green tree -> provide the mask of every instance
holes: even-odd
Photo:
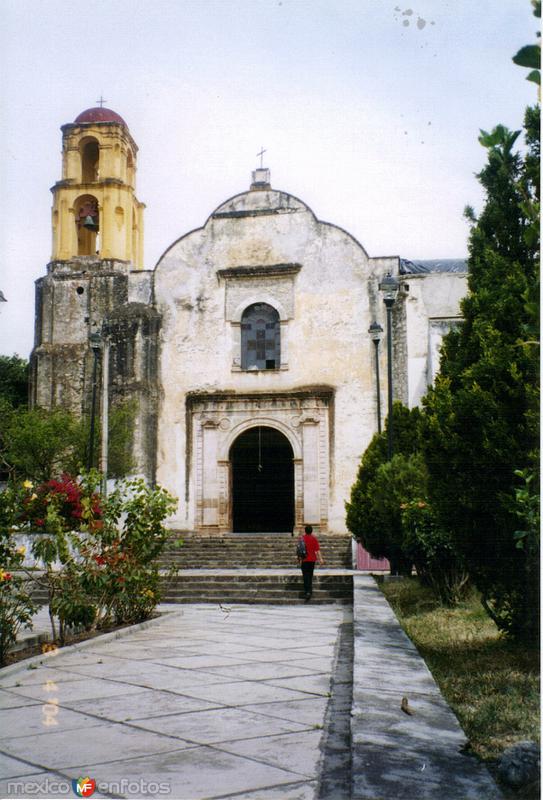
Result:
[[[530,73],[526,77],[526,79],[540,85],[541,81],[541,74],[540,70],[541,60],[541,47],[537,44],[523,46],[512,59],[514,63],[522,67],[530,69]],[[541,0],[532,0],[533,12],[537,18],[541,18]],[[536,36],[540,39],[541,35],[538,30]]]
[[[526,113],[526,141],[528,152],[524,158],[513,149],[520,132],[512,133],[500,125],[490,133],[481,131],[480,143],[487,149],[488,160],[478,178],[486,194],[484,209],[478,218],[467,208],[472,225],[469,244],[468,294],[462,304],[464,324],[445,338],[442,354],[441,372],[425,400],[423,449],[430,476],[429,488],[441,525],[452,531],[459,552],[466,557],[474,581],[482,593],[483,604],[499,626],[513,636],[533,638],[538,628],[538,588],[534,580],[533,547],[518,547],[514,534],[519,521],[510,499],[521,485],[518,471],[538,469],[538,390],[539,340],[537,298],[539,241],[527,206],[538,201],[539,108]]]
[[[89,416],[80,418],[67,410],[58,407],[51,410],[39,408],[28,409],[21,406],[14,409],[0,397],[0,458],[3,467],[11,477],[41,482],[65,473],[76,475],[86,470],[89,444]],[[135,409],[133,403],[126,402],[111,409],[109,425],[110,432],[109,443],[110,477],[122,477],[130,473],[133,466],[131,447]],[[100,448],[100,427],[96,424],[94,450],[96,456]]]
[[[30,409],[23,408],[11,409],[4,407],[0,418],[2,425],[2,461],[7,464],[12,477],[37,481],[43,481],[66,472],[77,474],[80,460],[77,453],[79,423],[70,412],[63,409],[46,410],[38,408]]]
[[[15,407],[27,405],[28,399],[28,382],[29,366],[27,361],[15,355],[11,356],[0,356],[0,398],[4,399],[10,406]]]
[[[132,447],[134,428],[134,423],[137,407],[136,400],[124,400],[110,406],[108,426],[109,433],[108,448],[108,478],[122,478],[129,474],[134,466],[134,460],[132,454]],[[81,469],[86,469],[88,462],[90,431],[90,418],[88,414],[79,421],[76,446],[77,459]],[[94,442],[94,467],[98,467],[101,444],[101,421],[97,412],[97,417],[95,421]]]
[[[346,503],[346,525],[353,535],[375,558],[387,557],[390,561],[392,574],[410,573],[411,563],[402,550],[401,503],[424,494],[425,471],[423,463],[416,455],[420,449],[420,429],[421,411],[416,408],[411,410],[399,403],[395,403],[393,409],[394,443],[395,454],[391,462],[387,463],[387,441],[388,419],[385,423],[385,433],[375,435],[363,455],[356,480],[351,490],[350,502]]]

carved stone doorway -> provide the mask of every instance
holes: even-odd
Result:
[[[294,525],[294,454],[287,437],[275,428],[263,426],[255,426],[238,435],[230,450],[232,485],[231,489],[232,505],[232,527],[234,532],[292,532]]]

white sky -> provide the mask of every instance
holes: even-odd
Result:
[[[522,45],[534,42],[537,23],[528,0],[383,0],[89,0],[0,0],[2,20],[0,35],[1,102],[0,287],[9,301],[0,306],[0,353],[28,356],[33,344],[34,280],[44,274],[51,246],[49,187],[61,177],[61,127],[102,96],[126,121],[139,148],[137,196],[145,205],[145,266],[152,269],[163,251],[182,234],[203,224],[210,213],[228,197],[248,189],[258,150],[264,145],[273,188],[288,191],[306,202],[320,219],[342,226],[359,239],[371,256],[398,255],[413,259],[466,256],[468,228],[461,215],[467,202],[480,208],[481,196],[474,174],[484,165],[485,151],[477,142],[478,131],[500,123],[520,129],[525,106],[535,102],[535,88],[510,59]]]

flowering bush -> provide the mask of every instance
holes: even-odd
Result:
[[[161,487],[149,488],[143,480],[132,480],[125,483],[106,500],[102,500],[96,491],[100,475],[94,471],[78,479],[64,474],[60,480],[50,480],[35,487],[29,480],[0,494],[0,529],[3,537],[0,552],[0,597],[2,604],[0,623],[6,618],[5,650],[13,642],[20,626],[29,623],[34,607],[24,589],[23,578],[15,575],[12,570],[21,567],[24,554],[16,552],[11,531],[15,529],[38,532],[31,551],[43,570],[34,580],[46,586],[53,638],[64,644],[67,629],[76,627],[95,628],[111,623],[135,622],[147,618],[160,600],[159,571],[156,560],[164,546],[168,534],[161,523],[176,506],[176,500]]]
[[[29,591],[29,583],[21,571],[25,555],[25,548],[17,545],[12,530],[21,499],[27,490],[7,490],[0,494],[0,666],[4,665],[8,651],[15,641],[19,630],[25,627],[31,627],[31,620],[36,608]]]
[[[443,604],[450,606],[456,605],[468,588],[469,575],[462,559],[457,552],[452,535],[438,524],[434,510],[428,502],[418,498],[401,504],[401,518],[404,535],[403,546],[415,565],[420,580],[431,588]]]
[[[57,638],[55,619],[58,618],[58,638],[64,644],[67,627],[90,627],[94,625],[97,615],[95,599],[87,592],[81,578],[82,565],[81,550],[85,531],[91,531],[102,524],[100,498],[96,491],[99,480],[98,472],[92,472],[78,480],[66,474],[59,480],[50,480],[37,487],[24,504],[22,518],[27,524],[45,534],[36,539],[32,549],[33,555],[44,567],[43,581],[47,589],[49,609],[53,638]]]
[[[160,487],[150,488],[141,478],[124,482],[105,502],[103,528],[91,532],[84,549],[86,569],[85,582],[93,596],[99,596],[102,619],[110,619],[118,623],[139,621],[148,617],[160,600],[159,571],[156,561],[164,546],[168,535],[161,522],[176,508],[176,500],[167,491]]]
[[[33,528],[38,530],[46,528],[47,513],[50,506],[54,505],[55,511],[62,521],[64,527],[68,530],[79,530],[86,524],[90,523],[90,515],[94,519],[99,519],[101,515],[100,500],[99,496],[94,490],[94,484],[89,488],[88,481],[80,481],[67,474],[63,474],[59,480],[53,479],[41,484],[29,495],[25,499],[22,520],[30,523]],[[26,486],[31,483],[27,481],[22,486]]]

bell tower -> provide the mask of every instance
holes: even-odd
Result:
[[[36,281],[35,345],[31,357],[30,399],[33,406],[45,408],[64,407],[79,416],[103,421],[106,411],[129,401],[132,418],[125,425],[130,441],[127,445],[136,472],[153,480],[156,448],[156,423],[158,411],[157,367],[160,318],[152,303],[152,271],[143,269],[143,204],[136,199],[135,190],[137,147],[124,120],[116,112],[101,106],[82,111],[73,122],[62,126],[62,177],[52,188],[53,253],[45,274]],[[96,447],[91,461],[97,466]],[[102,450],[102,469],[107,460]]]
[[[145,206],[137,200],[135,193],[136,162],[138,149],[124,120],[114,111],[101,106],[83,111],[73,122],[62,126],[62,178],[52,188],[53,197],[52,222],[53,238],[52,261],[67,261],[80,256],[92,256],[99,259],[128,262],[132,268],[141,269],[143,265],[143,210]]]

